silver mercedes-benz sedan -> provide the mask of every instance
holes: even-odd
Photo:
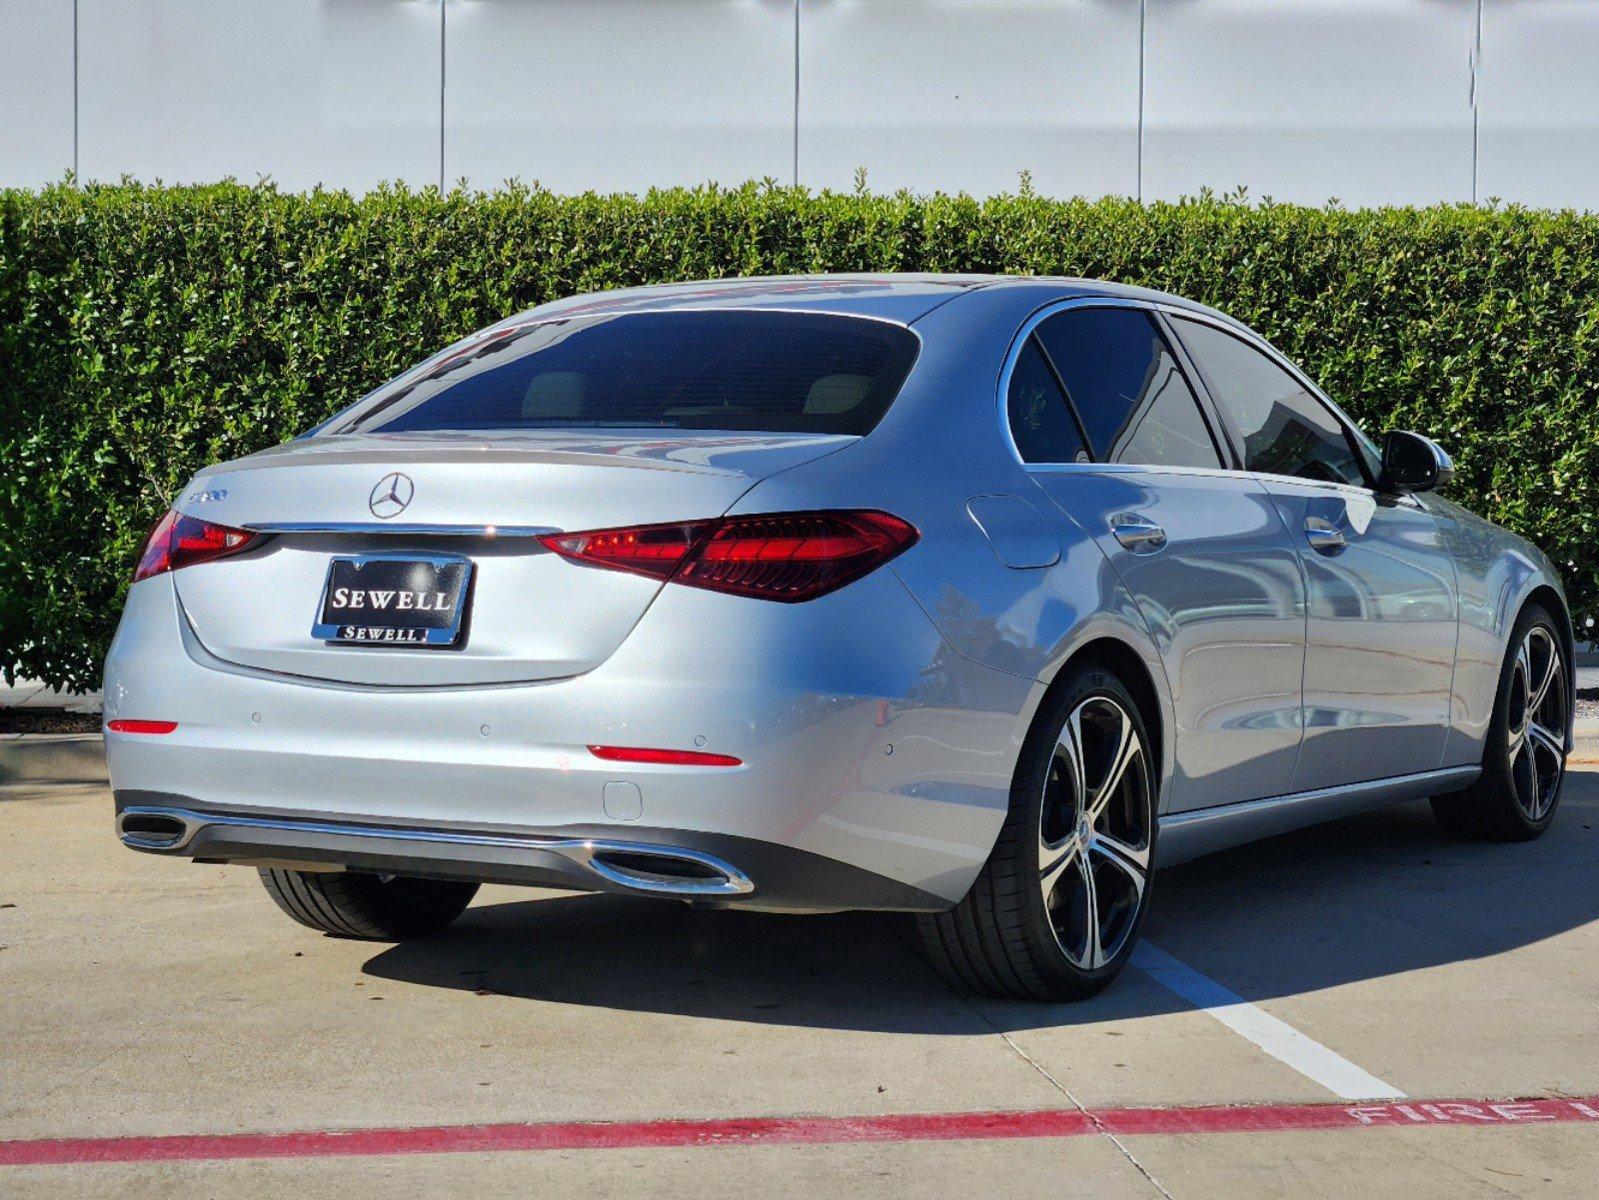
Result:
[[[576,296],[514,316],[443,351],[289,444],[200,472],[148,538],[106,666],[106,740],[120,839],[142,851],[256,866],[276,903],[302,924],[338,935],[392,940],[437,932],[460,914],[484,880],[796,912],[869,909],[915,912],[930,960],[970,991],[1059,1000],[1094,993],[1129,960],[1158,866],[1380,805],[1426,798],[1449,833],[1505,841],[1538,836],[1556,812],[1570,740],[1572,635],[1558,574],[1538,549],[1435,495],[1453,471],[1442,449],[1414,432],[1388,432],[1380,449],[1301,371],[1238,321],[1178,297],[1080,279],[882,275],[729,280]]]

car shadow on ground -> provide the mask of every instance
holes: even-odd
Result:
[[[870,913],[799,917],[712,910],[621,896],[562,895],[474,906],[445,934],[383,950],[365,964],[365,973],[385,979],[583,1006],[856,1031],[956,1034],[1080,1024],[1184,1010],[1188,1005],[1133,968],[1099,997],[1075,1006],[960,1000],[933,974],[914,949],[916,933],[908,918]],[[1585,925],[1599,915],[1599,773],[1572,774],[1560,814],[1542,840],[1511,846],[1446,840],[1423,804],[1395,808],[1291,834],[1160,872],[1144,937],[1250,1000],[1272,999],[1509,951]]]

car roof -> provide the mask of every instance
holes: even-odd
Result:
[[[582,315],[679,309],[780,309],[866,316],[909,325],[945,303],[973,291],[1036,292],[1040,304],[1068,298],[1103,297],[1165,304],[1195,310],[1238,325],[1237,321],[1211,308],[1176,295],[1141,287],[1087,278],[990,274],[877,273],[742,277],[660,284],[588,293],[554,301],[513,317],[508,323]]]

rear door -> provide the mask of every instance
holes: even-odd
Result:
[[[1269,494],[1256,478],[1232,469],[1214,417],[1196,395],[1156,316],[1139,305],[1072,301],[1036,319],[1027,329],[1011,370],[1007,391],[1013,438],[1034,482],[1099,544],[1136,601],[1165,663],[1176,715],[1175,768],[1168,805],[1173,812],[1288,792],[1299,742],[1304,622],[1302,575]]]
[[[1250,469],[1272,497],[1303,566],[1308,604],[1304,687],[1305,737],[1292,787],[1297,792],[1438,768],[1448,725],[1457,630],[1455,570],[1433,518],[1414,497],[1378,492],[1376,454],[1347,419],[1315,392],[1309,381],[1261,344],[1199,317],[1173,316],[1172,322]]]

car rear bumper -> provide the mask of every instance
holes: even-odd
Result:
[[[784,911],[817,911],[831,908],[939,912],[948,901],[894,880],[794,848],[725,835],[633,827],[622,837],[615,828],[564,829],[560,832],[353,822],[336,815],[235,813],[212,810],[180,795],[124,791],[116,793],[117,829],[124,844],[142,852],[187,857],[197,862],[239,863],[317,871],[353,870],[424,877],[654,896],[711,905],[746,905]]]
[[[590,843],[661,846],[717,858],[752,885],[747,890],[687,897],[770,909],[925,908],[958,900],[981,868],[1003,821],[1016,754],[1037,686],[953,655],[892,572],[884,571],[809,605],[774,605],[668,587],[619,651],[594,671],[566,679],[476,687],[373,687],[320,682],[230,665],[205,651],[164,576],[134,585],[106,666],[106,717],[176,721],[168,735],[106,733],[108,765],[119,808],[168,809],[206,817],[180,845],[135,847],[212,861],[274,861],[606,890],[651,891],[597,869]],[[733,768],[605,762],[587,750],[596,744],[702,750],[741,759]]]

